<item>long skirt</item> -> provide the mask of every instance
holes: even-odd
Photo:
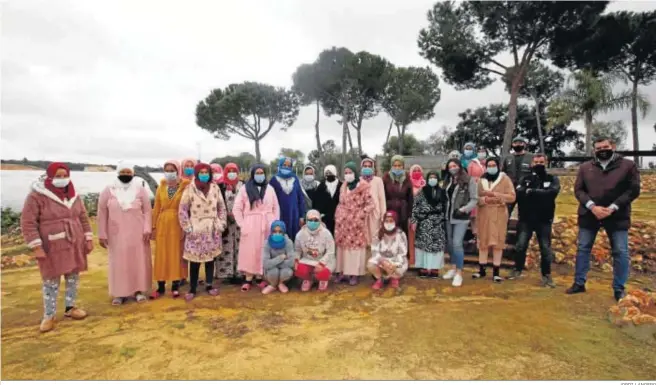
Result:
[[[336,272],[351,276],[364,276],[367,270],[366,268],[367,252],[366,248],[356,249],[345,249],[341,247],[337,247],[337,263]]]
[[[214,276],[217,278],[231,278],[237,276],[236,268],[237,266],[237,260],[239,249],[240,230],[236,224],[232,224],[228,226],[228,230],[226,234],[223,238],[223,252],[215,259],[215,271]]]
[[[408,265],[411,267],[419,267],[417,266],[416,265],[416,252],[419,250],[416,250],[415,245],[415,231],[412,226],[408,226]]]
[[[419,269],[432,270],[438,270],[443,268],[444,264],[444,252],[430,253],[423,250],[416,248],[416,256],[415,267]]]

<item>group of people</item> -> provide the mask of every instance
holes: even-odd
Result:
[[[357,285],[364,275],[374,276],[373,289],[397,288],[408,268],[417,269],[420,278],[446,278],[456,287],[463,285],[464,239],[469,227],[475,235],[479,253],[479,269],[471,277],[478,280],[487,276],[488,256],[492,254],[492,281],[501,282],[500,264],[506,241],[507,224],[515,203],[519,205],[518,241],[515,250],[515,266],[508,279],[521,278],[528,244],[535,231],[541,251],[542,285],[555,287],[551,275],[551,227],[560,186],[557,177],[548,173],[546,155],[526,153],[526,139],[519,137],[513,141],[513,154],[502,160],[490,156],[486,149],[467,142],[461,153],[451,153],[443,170],[424,171],[420,165],[406,166],[403,156],[391,157],[391,170],[379,178],[374,159],[364,156],[359,165],[351,161],[344,166],[341,180],[335,165],[326,166],[320,181],[314,167],[306,166],[300,178],[294,172],[294,160],[283,156],[279,161],[276,175],[269,176],[265,165],[252,166],[248,180],[242,181],[236,164],[221,165],[200,163],[193,159],[165,161],[164,175],[151,205],[147,188],[135,178],[133,164],[119,163],[115,180],[101,192],[98,204],[98,241],[109,253],[109,289],[113,305],[121,305],[131,297],[140,302],[165,296],[168,284],[172,297],[179,297],[181,285],[190,285],[184,298],[189,302],[197,296],[199,285],[211,296],[219,295],[217,279],[240,285],[244,293],[256,287],[264,294],[289,292],[287,284],[294,276],[301,280],[301,291],[308,292],[317,282],[319,291],[326,291],[330,282]],[[68,166],[54,162],[33,185],[22,212],[22,231],[27,244],[34,249],[43,281],[44,316],[40,329],[43,333],[54,328],[59,281],[63,274],[66,284],[65,317],[84,319],[87,312],[75,306],[80,272],[87,269],[87,255],[93,250],[93,235],[83,203],[77,197]],[[613,288],[617,299],[621,298],[628,275],[628,233],[631,201],[639,196],[640,178],[634,163],[614,153],[614,142],[605,139],[595,142],[596,158],[580,166],[576,184],[580,224],[575,283],[567,293],[584,292],[591,248],[600,226],[609,232],[615,263]],[[451,267],[445,270],[445,255],[449,255]],[[205,272],[204,281],[199,278],[201,265]],[[153,280],[157,282],[157,288],[151,291]]]

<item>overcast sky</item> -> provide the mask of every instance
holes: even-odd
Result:
[[[244,151],[254,152],[254,143],[236,136],[228,141],[217,140],[195,125],[195,106],[211,89],[249,80],[289,87],[292,74],[300,63],[313,62],[321,50],[334,46],[344,46],[353,51],[365,50],[385,57],[398,66],[425,66],[430,64],[419,56],[416,42],[418,31],[427,24],[426,15],[434,0],[258,0],[184,1],[146,0],[64,1],[9,0],[2,3],[2,116],[1,147],[3,159],[20,158],[58,160],[113,164],[123,158],[142,164],[157,165],[168,159],[196,156],[199,141],[203,160]],[[410,126],[410,132],[423,139],[444,125],[455,126],[458,121],[457,114],[465,109],[509,101],[509,97],[499,82],[482,91],[458,91],[442,82],[442,95],[433,120]],[[302,110],[296,123],[288,132],[272,131],[261,144],[264,159],[272,159],[281,147],[297,148],[308,152],[314,148],[314,119],[312,107]],[[378,118],[367,121],[363,125],[364,150],[371,155],[380,152],[390,119],[382,113]],[[655,108],[640,123],[641,149],[650,149],[656,138],[653,127],[656,121],[656,83],[641,89],[650,99]],[[321,122],[322,141],[333,139],[340,143],[340,129],[335,120],[324,116]],[[612,2],[608,11],[624,9],[639,11],[656,9],[656,2]],[[630,128],[629,110],[598,117],[603,120],[624,120]]]

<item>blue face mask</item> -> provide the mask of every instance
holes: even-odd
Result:
[[[491,175],[496,175],[498,172],[498,168],[496,167],[488,167],[487,169],[487,173]]]
[[[198,176],[199,180],[203,183],[207,183],[210,179],[210,178],[209,174],[203,174]]]
[[[263,183],[264,182],[266,178],[264,174],[256,174],[254,177],[254,181],[259,184]]]
[[[405,171],[402,169],[393,169],[392,172],[392,174],[398,177],[404,175]]]
[[[308,221],[307,223],[308,229],[312,231],[316,231],[320,226],[320,222]]]
[[[473,150],[464,150],[464,154],[466,157],[470,157],[473,156]]]
[[[192,176],[194,173],[194,169],[189,167],[185,167],[187,168],[184,168],[184,174],[187,176]]]
[[[363,176],[372,176],[374,174],[374,170],[373,169],[368,167],[363,167],[365,168],[362,168],[361,172]]]
[[[275,243],[281,243],[283,240],[284,242],[284,234],[276,233],[272,234],[271,235],[271,240]]]
[[[432,187],[436,187],[438,183],[438,180],[434,178],[430,178],[428,181],[428,185]]]

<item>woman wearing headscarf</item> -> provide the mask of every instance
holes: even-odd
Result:
[[[183,258],[190,262],[190,291],[184,296],[187,301],[193,300],[197,294],[197,289],[201,264],[204,264],[206,278],[205,283],[208,294],[215,296],[219,295],[218,288],[213,286],[214,266],[214,258],[222,252],[222,234],[227,226],[227,212],[224,200],[218,185],[212,182],[212,171],[210,165],[203,163],[198,163],[194,170],[195,174],[193,182],[188,185],[183,194],[179,207],[178,214],[180,225],[185,233],[185,241]]]
[[[463,169],[468,170],[468,167],[471,161],[476,159],[477,158],[476,147],[474,143],[470,142],[469,142],[465,144],[463,148],[463,152],[461,158],[460,158]]]
[[[387,205],[385,195],[385,189],[383,179],[375,175],[375,160],[369,157],[364,156],[361,162],[361,176],[360,178],[368,183],[370,187],[370,193],[373,200],[374,208],[368,216],[366,221],[369,232],[367,235],[367,244],[369,247],[376,237],[379,231],[382,221],[382,216],[387,210]]]
[[[369,184],[364,180],[358,178],[357,165],[353,162],[347,162],[344,172],[345,181],[340,192],[340,202],[337,208],[335,218],[336,223],[335,236],[335,241],[337,248],[337,260],[336,271],[338,275],[335,282],[340,283],[346,276],[350,277],[349,282],[351,286],[358,285],[358,277],[366,274],[366,258],[367,238],[366,219],[374,208],[374,204],[370,192]]]
[[[444,182],[444,187],[447,199],[447,209],[446,213],[447,223],[447,246],[451,261],[452,267],[443,277],[445,279],[453,279],[452,285],[456,287],[461,286],[463,281],[462,272],[464,264],[464,239],[470,220],[471,211],[475,208],[478,201],[477,188],[477,183],[463,169],[460,160],[452,159],[447,162],[448,177]]]
[[[426,181],[423,174],[423,168],[419,165],[415,164],[410,167],[410,180],[412,185],[413,199],[413,203],[417,196],[422,190],[426,185]],[[415,236],[416,236],[414,226],[408,226],[408,231],[407,233],[409,245],[408,255],[408,259],[410,266],[415,266],[416,259]],[[409,218],[411,220],[411,213]]]
[[[342,183],[337,176],[337,168],[333,165],[327,165],[324,170],[324,178],[317,188],[313,200],[313,208],[320,212],[323,216],[323,222],[330,233],[334,235],[335,227],[335,212],[340,199],[340,192]]]
[[[507,206],[515,201],[516,197],[513,182],[505,173],[499,171],[499,161],[495,158],[488,158],[486,162],[486,172],[478,182],[479,209],[478,220],[479,273],[473,273],[473,278],[481,278],[486,276],[486,267],[490,250],[493,254],[493,281],[499,283],[504,280],[500,275],[500,268],[503,251],[506,245],[507,226],[509,217]]]
[[[212,181],[218,185],[220,186],[224,181],[223,169],[221,165],[215,163],[211,163],[210,166],[212,173]]]
[[[378,290],[382,289],[385,279],[389,278],[391,288],[399,288],[399,281],[408,269],[408,261],[407,257],[408,249],[407,237],[397,224],[399,219],[394,211],[389,211],[384,215],[384,219],[378,234],[372,245],[372,256],[367,263],[368,271],[377,279],[371,289]]]
[[[448,154],[446,163],[444,163],[442,170],[442,180],[446,180],[449,176],[447,167],[447,163],[451,160],[456,160],[460,161],[461,157],[461,155],[458,150],[453,150]]]
[[[278,170],[276,176],[271,179],[270,184],[275,191],[278,201],[280,209],[280,219],[286,224],[288,236],[293,240],[300,229],[303,225],[306,209],[306,205],[305,196],[299,180],[293,170],[294,160],[284,156],[279,159],[278,166]]]
[[[197,163],[197,160],[193,158],[184,158],[181,162],[182,170],[181,175],[182,173],[182,179],[185,180],[190,180],[194,178],[194,169]]]
[[[414,266],[420,269],[419,277],[439,278],[439,270],[444,266],[444,253],[446,246],[445,222],[446,218],[446,196],[443,189],[439,185],[439,173],[432,171],[426,174],[427,183],[414,200],[411,218],[412,228],[416,234],[413,246],[416,250],[416,258]]]
[[[314,197],[319,184],[319,182],[316,177],[316,171],[314,167],[310,165],[306,165],[303,172],[303,177],[301,181],[301,186],[304,192],[307,197],[306,211],[311,209],[315,198]]]
[[[294,244],[287,235],[284,222],[277,220],[272,223],[270,229],[270,234],[262,249],[262,257],[264,274],[264,278],[268,285],[262,291],[263,294],[269,294],[277,289],[282,293],[287,293],[289,290],[285,283],[293,277],[294,273],[293,269],[295,265],[295,251]]]
[[[79,273],[87,270],[87,256],[93,249],[93,234],[84,204],[77,194],[70,178],[70,169],[64,163],[56,162],[49,165],[44,175],[34,182],[24,204],[21,216],[21,230],[25,242],[34,252],[42,279],[42,293],[44,312],[39,331],[46,333],[54,328],[58,295],[61,277],[64,276],[65,286],[65,317],[77,320],[85,319],[88,313],[75,306],[79,281]]]
[[[385,189],[386,205],[388,211],[394,211],[397,213],[399,222],[398,224],[402,231],[407,234],[408,230],[409,219],[412,207],[413,195],[413,186],[410,178],[406,177],[405,166],[405,162],[403,157],[399,155],[394,155],[391,160],[392,169],[385,176],[383,180]]]
[[[165,177],[161,182],[155,194],[155,202],[152,214],[152,237],[155,243],[154,279],[158,282],[158,289],[150,295],[152,299],[156,299],[165,293],[166,281],[171,282],[171,293],[174,298],[179,297],[179,282],[187,275],[182,266],[184,234],[178,219],[178,212],[183,193],[190,181],[181,179],[181,166],[179,161],[169,160],[164,165],[164,173]]]
[[[240,231],[233,214],[233,210],[236,198],[243,185],[239,178],[239,167],[234,163],[228,163],[223,170],[223,180],[219,187],[221,188],[227,211],[227,228],[223,235],[223,247],[222,254],[215,259],[215,278],[223,279],[227,279],[234,284],[238,283],[237,260],[239,252]]]
[[[307,213],[306,220],[306,224],[297,235],[295,242],[295,249],[297,258],[295,271],[295,275],[302,280],[301,291],[306,292],[310,290],[315,279],[319,282],[318,291],[325,291],[328,287],[329,281],[332,273],[335,269],[335,243],[333,237],[325,226],[321,223],[321,214],[316,210],[311,210]]]
[[[117,177],[114,182],[104,189],[100,194],[98,206],[98,236],[100,245],[109,250],[109,270],[108,274],[110,294],[113,298],[112,305],[122,305],[127,298],[134,296],[138,302],[144,302],[148,298],[143,294],[151,289],[152,277],[151,247],[150,242],[152,227],[152,209],[148,192],[139,181],[134,180],[134,165],[122,161],[117,167]]]
[[[237,194],[232,211],[235,220],[241,231],[240,235],[237,271],[245,275],[245,282],[240,289],[245,292],[251,289],[254,277],[263,275],[262,250],[270,234],[271,224],[280,218],[280,211],[277,197],[274,189],[267,183],[265,171],[267,166],[257,164],[251,168],[250,179],[242,189]]]
[[[485,172],[485,168],[484,163],[487,156],[487,149],[483,146],[479,146],[476,153],[474,158],[471,159],[466,167],[469,176],[473,178],[477,184],[480,178]],[[477,231],[476,219],[477,213],[477,208],[474,208],[471,213],[471,227],[472,233],[474,237],[471,242],[476,242],[475,235],[476,237]],[[467,143],[469,144],[473,147],[473,143]],[[467,145],[464,146],[467,148]]]

